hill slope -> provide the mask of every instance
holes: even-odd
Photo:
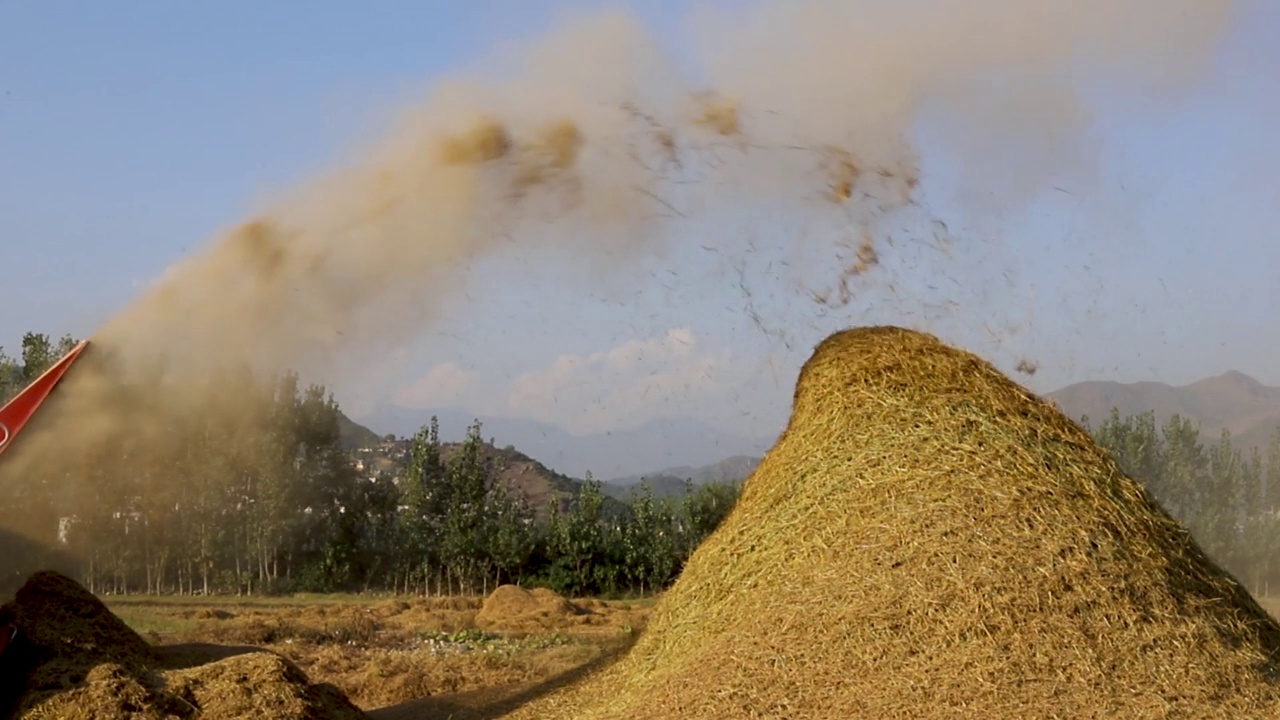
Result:
[[[582,491],[584,482],[555,471],[512,447],[498,448],[486,442],[481,445],[481,453],[488,466],[501,468],[500,478],[510,487],[523,493],[533,507],[538,518],[545,520],[553,502],[559,503],[561,511],[567,509],[567,503]],[[385,473],[397,478],[403,475],[409,455],[410,440],[387,441],[383,440],[354,451],[353,455],[361,464],[359,469],[371,475]],[[442,458],[448,463],[462,448],[462,443],[441,443]],[[604,512],[610,514],[622,510],[622,505],[606,493]]]
[[[347,450],[354,450],[364,447],[373,447],[384,439],[372,430],[352,420],[340,411],[338,417],[340,445]]]
[[[1068,416],[1077,420],[1086,415],[1094,426],[1106,419],[1114,406],[1124,416],[1154,411],[1158,423],[1163,423],[1175,413],[1198,423],[1207,439],[1216,439],[1224,428],[1230,431],[1234,441],[1244,448],[1264,447],[1280,424],[1280,388],[1267,386],[1240,372],[1231,371],[1183,386],[1152,382],[1127,383],[1091,381],[1075,384],[1049,394],[1049,398],[1057,402]]]
[[[669,467],[655,472],[618,478],[609,481],[611,484],[625,486],[638,484],[643,480],[653,481],[658,478],[675,478],[681,481],[690,480],[695,484],[743,480],[751,474],[762,460],[759,456],[736,455],[711,464],[700,466],[681,466]]]
[[[715,463],[698,467],[684,466],[671,467],[652,473],[615,478],[604,484],[604,493],[622,500],[627,499],[632,491],[643,481],[648,485],[656,497],[677,497],[685,494],[687,481],[697,485],[721,482],[739,482],[745,480],[760,463],[761,457],[737,455]]]

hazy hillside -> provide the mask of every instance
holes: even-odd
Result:
[[[1240,372],[1232,371],[1183,386],[1173,386],[1156,382],[1126,383],[1093,381],[1075,384],[1049,394],[1075,420],[1087,414],[1093,426],[1105,420],[1114,406],[1122,416],[1154,411],[1160,424],[1175,413],[1199,423],[1208,439],[1216,439],[1224,428],[1230,430],[1234,441],[1244,447],[1263,447],[1280,424],[1280,388],[1267,386]]]
[[[629,485],[636,484],[643,480],[658,477],[675,477],[682,481],[686,479],[692,480],[696,484],[711,482],[736,481],[744,479],[752,473],[761,460],[759,456],[737,455],[708,465],[698,466],[678,466],[665,468],[651,473],[615,478],[609,482],[618,485]]]
[[[576,436],[554,425],[529,419],[481,416],[482,434],[486,440],[493,438],[498,447],[513,446],[560,472],[582,478],[588,471],[598,478],[630,476],[652,471],[656,465],[700,467],[716,463],[727,456],[761,456],[777,438],[751,438],[689,419],[675,418],[652,421],[633,429]],[[377,432],[409,436],[428,423],[433,414],[439,417],[441,439],[459,442],[476,416],[459,409],[419,410],[389,405],[359,418],[361,423]]]
[[[684,495],[686,491],[686,479],[674,476],[657,474],[652,476],[644,478],[653,494],[656,498],[672,498]],[[630,499],[639,488],[638,482],[625,484],[614,481],[602,483],[602,492],[608,496],[624,502]]]
[[[371,447],[381,442],[382,437],[368,428],[352,420],[340,411],[338,417],[340,443],[344,449],[353,450],[364,447]]]
[[[541,504],[553,483],[575,483],[589,471],[596,477],[613,477],[604,485],[606,494],[623,500],[641,479],[647,480],[654,493],[665,497],[684,493],[686,479],[698,484],[712,481],[741,480],[751,473],[775,438],[749,438],[683,418],[654,421],[631,430],[582,436],[573,435],[553,425],[521,418],[481,417],[483,438],[494,440],[494,452],[515,452],[509,474],[517,479]],[[1179,387],[1157,382],[1124,383],[1092,380],[1072,385],[1049,394],[1075,420],[1087,415],[1093,425],[1106,419],[1114,406],[1124,416],[1153,411],[1160,423],[1176,413],[1200,424],[1208,441],[1216,440],[1224,427],[1232,432],[1233,440],[1242,448],[1264,447],[1280,425],[1280,387],[1267,386],[1236,370]],[[381,432],[407,437],[429,422],[432,414],[439,416],[442,440],[460,442],[475,416],[461,410],[422,411],[387,405],[358,423],[342,417],[343,444],[351,449],[381,443]],[[653,459],[669,461],[669,467],[654,470]]]
[[[558,502],[562,511],[568,511],[568,501],[579,493],[583,486],[583,481],[551,470],[540,462],[513,448],[498,448],[486,443],[481,448],[488,464],[499,464],[502,469],[500,476],[509,487],[522,491],[536,510],[539,517],[545,520],[552,502]],[[443,456],[447,463],[461,448],[461,444],[449,444],[444,449]],[[607,500],[605,512],[622,509]]]
[[[567,509],[567,501],[577,495],[583,487],[583,481],[551,470],[540,462],[513,448],[499,448],[484,442],[480,451],[489,466],[501,465],[501,479],[510,487],[521,491],[534,507],[538,516],[544,520],[552,502],[559,502],[562,510]],[[408,456],[409,440],[398,440],[393,442],[379,441],[356,451],[354,455],[362,464],[362,470],[369,475],[385,473],[394,477],[403,475]],[[442,457],[448,463],[461,448],[461,443],[442,443]],[[607,498],[605,512],[620,510],[620,505]]]
[[[686,491],[686,480],[698,485],[710,482],[738,482],[744,480],[753,472],[760,461],[760,457],[744,456],[734,456],[712,464],[698,467],[680,466],[667,468],[651,473],[623,477],[614,479],[605,484],[605,493],[622,500],[629,497],[633,488],[644,480],[657,497],[669,497],[681,495]]]

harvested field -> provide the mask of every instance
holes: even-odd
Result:
[[[800,373],[789,427],[747,483],[737,507],[716,533],[694,554],[676,584],[656,605],[647,629],[626,657],[582,682],[527,704],[506,717],[589,720],[662,718],[1009,717],[1280,717],[1280,627],[1233,578],[1220,569],[1078,425],[977,357],[946,346],[931,336],[888,326],[838,332],[819,345]]]
[[[110,608],[168,656],[262,648],[292,660],[312,681],[333,684],[357,706],[379,718],[453,716],[456,720],[493,714],[495,706],[508,708],[535,688],[563,680],[616,655],[634,641],[636,631],[644,625],[650,603],[586,599],[570,601],[542,589],[532,591],[507,586],[489,597],[384,598],[355,596],[312,596],[273,598],[190,598],[133,596],[109,599]],[[534,602],[562,609],[558,615],[512,613],[506,603],[513,591],[538,599]],[[482,629],[481,612],[485,606],[504,609]]]

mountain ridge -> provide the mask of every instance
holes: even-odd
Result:
[[[1114,381],[1085,381],[1067,386],[1044,396],[1059,404],[1067,415],[1078,421],[1087,416],[1091,426],[1106,421],[1114,406],[1122,417],[1154,411],[1157,423],[1162,424],[1175,414],[1200,425],[1203,436],[1208,440],[1216,440],[1224,429],[1230,432],[1234,444],[1244,449],[1265,448],[1280,426],[1280,387],[1269,386],[1238,370],[1229,371],[1182,385],[1148,381],[1125,383]]]
[[[714,480],[737,480],[748,476],[775,439],[752,438],[686,418],[657,419],[627,430],[577,436],[549,423],[519,418],[479,416],[484,438],[500,448],[515,448],[561,475],[583,479],[589,470],[594,478],[608,478],[605,489],[614,497],[624,497],[643,479],[658,494],[682,493],[686,479],[698,484]],[[1074,383],[1042,396],[1057,403],[1068,416],[1078,421],[1086,417],[1093,426],[1105,421],[1114,407],[1124,417],[1153,411],[1161,425],[1175,413],[1200,426],[1205,441],[1216,441],[1224,429],[1230,432],[1234,444],[1247,452],[1252,448],[1264,449],[1280,429],[1280,387],[1268,385],[1240,371],[1232,369],[1181,386],[1155,381],[1122,382],[1109,380],[1091,380]],[[387,433],[408,437],[438,415],[443,440],[459,442],[477,416],[463,409],[421,410],[392,406],[385,406],[356,420],[343,417],[344,445],[351,448],[380,441]],[[663,458],[669,462],[663,469],[654,469]]]
[[[716,462],[698,466],[681,465],[664,468],[658,471],[613,478],[609,482],[614,485],[625,486],[636,485],[643,481],[659,478],[677,478],[682,482],[689,480],[696,484],[702,484],[710,482],[728,482],[739,481],[750,475],[761,460],[761,456],[735,455]]]

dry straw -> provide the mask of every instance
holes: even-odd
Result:
[[[440,159],[447,164],[460,165],[473,165],[497,160],[506,156],[512,147],[512,141],[505,126],[495,120],[486,117],[479,120],[464,133],[446,138],[440,145]]]
[[[0,678],[0,716],[10,713],[24,720],[95,718],[200,718],[204,720],[227,720],[244,718],[357,720],[365,715],[332,686],[311,684],[301,670],[282,657],[269,652],[250,652],[195,666],[172,666],[82,586],[55,572],[41,572],[32,577],[0,611],[0,623],[15,623],[23,634],[4,652]]]
[[[476,625],[481,629],[505,632],[521,632],[553,629],[571,624],[570,619],[583,614],[582,610],[561,596],[546,588],[536,588],[531,591],[514,585],[501,585],[487,597],[475,618]]]
[[[738,136],[742,133],[741,109],[738,100],[707,92],[696,94],[695,99],[699,106],[699,112],[694,121],[695,125],[706,128],[719,135],[727,137]]]
[[[800,373],[789,427],[745,486],[740,503],[719,530],[693,555],[678,582],[655,607],[648,628],[627,657],[592,678],[519,709],[511,718],[613,719],[678,718],[885,718],[1280,717],[1276,679],[1280,629],[1236,581],[1208,559],[1189,537],[1079,426],[972,354],[945,346],[932,336],[891,327],[842,331],[821,343]]]

